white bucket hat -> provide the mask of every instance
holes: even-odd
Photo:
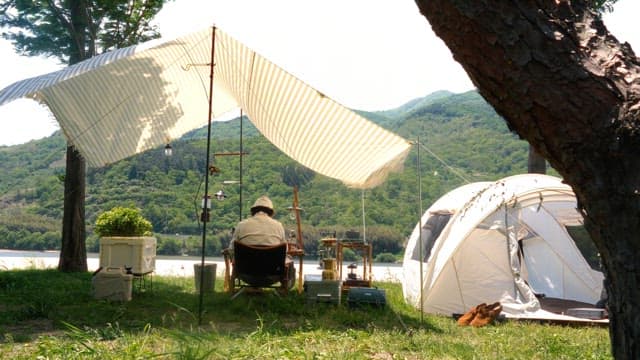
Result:
[[[256,207],[262,207],[267,208],[273,211],[273,205],[271,200],[265,195],[263,195],[258,198],[252,206],[252,209]]]

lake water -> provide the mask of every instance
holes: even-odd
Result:
[[[35,268],[38,269],[57,268],[59,257],[59,251],[26,251],[4,250],[0,249],[0,270]],[[193,277],[194,264],[201,262],[201,257],[183,256],[157,256],[154,274],[165,276]],[[402,264],[374,263],[372,269],[373,281],[402,282]],[[318,261],[308,261],[303,262],[303,275],[321,275],[323,270],[318,267]],[[205,263],[217,263],[217,277],[224,276],[225,265],[222,257],[205,257]],[[99,266],[99,253],[89,253],[87,260],[89,271],[96,271]],[[360,263],[355,271],[361,277],[363,270]],[[343,266],[343,276],[346,278],[347,262]],[[296,268],[299,260],[295,259]]]

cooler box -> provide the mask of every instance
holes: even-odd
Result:
[[[131,268],[132,274],[144,274],[149,273],[155,270],[156,246],[156,238],[152,237],[102,237],[100,240],[100,267],[105,268]]]
[[[319,302],[340,304],[341,299],[341,280],[323,280],[321,275],[304,275],[304,290],[307,303],[319,303]]]
[[[380,307],[384,307],[386,304],[386,293],[384,289],[371,288],[359,287],[353,287],[349,289],[347,296],[347,302],[350,307],[365,305]]]
[[[127,274],[123,268],[102,268],[93,276],[92,281],[93,294],[96,299],[104,299],[114,301],[130,301],[132,297],[132,274]]]

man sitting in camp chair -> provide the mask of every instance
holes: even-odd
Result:
[[[251,214],[252,216],[238,223],[233,233],[231,243],[231,248],[233,248],[235,242],[243,245],[247,245],[254,250],[260,247],[270,248],[282,244],[287,244],[283,225],[278,221],[272,218],[275,213],[271,200],[266,196],[261,196],[255,202],[251,208]],[[285,291],[292,288],[295,283],[295,268],[292,260],[289,256],[285,256],[285,270],[282,275],[264,274],[239,274],[235,271],[237,258],[236,260],[234,256],[234,279],[239,278],[252,286],[261,287],[270,285],[279,282],[281,283],[281,288]]]

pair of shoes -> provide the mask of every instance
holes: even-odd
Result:
[[[499,302],[495,302],[495,303],[488,305],[486,303],[482,303],[470,309],[470,311],[466,313],[458,319],[458,325],[463,326],[470,325],[476,327],[481,327],[486,325],[494,321],[498,316],[502,310],[502,306]]]

